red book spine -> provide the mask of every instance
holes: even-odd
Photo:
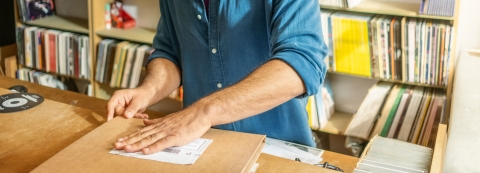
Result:
[[[56,42],[56,35],[52,34],[49,34],[49,57],[48,57],[50,61],[49,60],[50,71],[55,73],[57,72],[56,69],[56,49],[57,51]]]

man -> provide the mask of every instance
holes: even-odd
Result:
[[[325,76],[326,67],[323,61],[327,49],[322,36],[319,5],[317,0],[213,0],[202,2],[202,0],[185,1],[173,0],[160,0],[161,15],[153,45],[155,51],[150,55],[146,78],[138,88],[118,91],[114,93],[107,106],[109,121],[115,115],[123,115],[128,118],[143,118],[146,127],[120,139],[114,144],[115,148],[131,152],[141,151],[145,154],[155,153],[167,147],[184,145],[203,135],[210,127],[252,133],[265,134],[269,137],[290,141],[311,146],[315,146],[308,124],[305,107],[306,97],[316,93]],[[184,109],[160,119],[148,120],[148,116],[142,113],[147,107],[161,100],[180,85],[184,88]]]

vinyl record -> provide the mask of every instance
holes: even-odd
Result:
[[[41,96],[37,94],[27,93],[14,93],[10,94],[2,95],[0,97],[0,113],[8,113],[17,112],[25,110],[30,109],[41,104],[44,100],[45,99]]]

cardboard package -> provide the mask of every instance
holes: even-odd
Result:
[[[258,158],[264,145],[265,135],[260,135],[243,133],[212,129],[208,131],[201,137],[207,139],[212,139],[213,141],[195,163],[191,165],[180,165],[136,158],[110,154],[109,151],[113,149],[114,142],[119,138],[127,135],[144,126],[142,120],[136,119],[126,119],[118,117],[111,121],[102,125],[63,150],[36,168],[33,172],[187,172],[191,173],[196,172],[249,172]]]
[[[58,152],[100,125],[103,118],[89,110],[45,99],[45,101],[37,106],[20,112],[12,113],[1,113],[0,116],[0,172],[29,172]],[[9,94],[12,92],[5,89],[0,89],[0,95]]]

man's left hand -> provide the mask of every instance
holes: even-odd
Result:
[[[123,150],[126,152],[134,152],[141,151],[145,154],[151,154],[162,151],[163,149],[174,146],[182,146],[201,137],[212,125],[210,121],[203,115],[199,115],[194,109],[190,108],[179,112],[171,114],[165,117],[153,120],[144,120],[145,127],[127,136],[118,139],[114,145],[116,149]]]

